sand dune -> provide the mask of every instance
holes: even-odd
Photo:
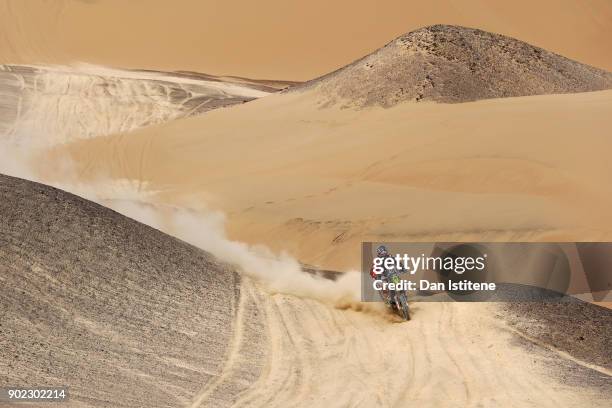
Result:
[[[318,0],[298,4],[280,0],[235,3],[212,0],[184,0],[170,8],[166,1],[151,0],[144,6],[142,2],[57,0],[53,2],[2,0],[0,4],[0,62],[12,64],[50,63],[63,65],[82,62],[119,67],[170,71],[183,70],[259,78],[306,80],[325,74],[369,53],[401,34],[431,24],[456,24],[508,35],[591,65],[612,71],[612,3],[608,0],[509,0],[503,1],[477,0],[432,0],[428,1],[384,0],[337,0],[333,2]]]
[[[74,162],[73,181],[128,180],[156,193],[153,201],[200,209],[211,208],[228,213],[230,236],[240,241],[265,244],[276,250],[286,250],[303,262],[335,271],[360,267],[359,244],[363,241],[585,241],[606,241],[612,238],[612,216],[608,211],[612,196],[607,177],[612,171],[606,155],[612,146],[606,131],[612,123],[612,91],[490,99],[469,103],[446,104],[427,101],[457,101],[527,94],[576,92],[609,88],[612,75],[506,37],[459,27],[436,26],[405,35],[376,53],[344,69],[303,86],[242,105],[125,134],[90,139],[55,148],[37,171],[52,183],[67,178],[54,163]],[[414,85],[429,74],[445,82],[427,89]],[[342,103],[329,103],[335,94]],[[414,95],[417,90],[422,96],[418,104]],[[397,88],[407,91],[398,97]]]
[[[612,217],[608,211],[612,196],[607,177],[612,171],[606,155],[612,146],[606,131],[612,124],[612,91],[499,99],[460,104],[401,104],[393,108],[343,109],[336,107],[321,109],[312,93],[275,95],[256,101],[124,135],[91,139],[55,149],[57,161],[69,155],[76,164],[78,178],[86,181],[104,177],[139,181],[158,194],[154,200],[226,211],[230,236],[241,241],[266,244],[276,250],[285,249],[304,262],[337,270],[359,267],[360,241],[563,240],[609,240],[612,236]],[[52,171],[44,168],[41,173],[53,181]]]
[[[129,131],[138,128],[164,122],[176,118],[194,115],[216,108],[244,102],[275,92],[280,84],[266,84],[239,78],[221,78],[183,73],[172,73],[117,70],[81,64],[78,68],[40,66],[4,65],[0,67],[0,137],[1,141],[24,142],[25,138],[29,144],[48,145],[78,139]]]
[[[0,258],[2,332],[0,354],[0,385],[24,384],[70,385],[71,398],[67,405],[77,407],[132,406],[165,407],[254,406],[389,407],[414,404],[427,407],[448,406],[449,395],[457,406],[519,406],[523,407],[600,406],[611,397],[612,388],[606,368],[581,362],[544,344],[526,340],[518,330],[504,321],[501,309],[485,304],[419,304],[411,323],[397,323],[384,315],[337,309],[326,303],[285,294],[270,295],[257,282],[240,275],[205,252],[98,205],[50,187],[0,175]],[[609,320],[606,310],[587,305],[593,315]],[[571,312],[562,319],[579,318],[583,314]],[[567,383],[563,379],[578,372],[580,376]],[[593,334],[604,338],[611,333],[603,331]],[[518,316],[518,323],[530,324]]]

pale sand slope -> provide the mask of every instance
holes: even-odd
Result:
[[[74,68],[46,66],[0,65],[0,141],[23,142],[45,145],[60,143],[76,139],[129,131],[134,129],[200,113],[217,108],[245,102],[277,91],[276,87],[239,78],[218,78],[210,76],[181,73],[149,72],[118,70],[84,64]]]
[[[390,315],[341,310],[320,302],[283,294],[270,295],[251,279],[239,275],[207,253],[96,204],[43,185],[0,175],[0,318],[0,385],[70,385],[71,398],[66,407],[145,407],[408,407],[602,407],[612,394],[609,370],[575,361],[572,357],[549,349],[547,345],[525,341],[500,315],[502,309],[486,304],[433,303],[413,305],[413,320],[406,323],[393,322]],[[597,334],[609,338],[604,326]]]
[[[199,208],[206,206],[227,211],[230,236],[238,240],[269,245],[274,249],[287,249],[301,261],[337,270],[358,267],[361,240],[411,241],[516,240],[588,240],[599,241],[612,239],[612,187],[609,182],[612,164],[607,157],[612,145],[608,132],[612,125],[612,91],[499,99],[452,105],[404,103],[390,109],[374,108],[355,110],[333,108],[319,109],[314,93],[275,95],[245,104],[131,133],[78,142],[56,149],[57,160],[64,160],[63,154],[72,155],[82,181],[99,178],[126,179],[147,182],[150,190],[161,191],[156,200]],[[43,169],[48,180],[66,178]]]
[[[167,70],[186,70],[260,78],[307,80],[331,71],[382,46],[391,38],[429,24],[460,24],[511,36],[591,65],[612,71],[612,3],[608,0],[431,0],[427,1],[385,0],[316,0],[291,4],[285,0],[269,0],[257,2],[224,2],[216,0],[184,0],[177,4],[161,0],[143,2],[125,1],[81,1],[65,0],[43,1],[0,0],[0,63],[44,63],[69,64],[77,61],[128,68]]]
[[[401,407],[408,406],[431,407],[547,407],[596,406],[609,400],[612,390],[611,373],[601,367],[585,365],[569,357],[525,340],[501,319],[497,307],[491,304],[444,303],[424,303],[413,306],[414,316],[410,323],[393,323],[379,315],[333,309],[315,301],[279,294],[271,296],[250,284],[243,282],[234,338],[224,368],[216,381],[210,382],[197,394],[190,408],[231,405],[235,407]],[[263,319],[265,330],[252,338],[253,316]],[[250,367],[261,367],[260,375],[254,383],[247,380],[253,377]],[[260,344],[260,356],[253,353],[253,342]]]

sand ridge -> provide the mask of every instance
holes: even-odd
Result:
[[[77,139],[130,131],[138,128],[161,123],[177,118],[195,115],[214,109],[242,103],[276,92],[283,84],[255,82],[240,78],[219,78],[208,75],[189,75],[181,73],[123,70],[82,64],[76,67],[15,65],[0,65],[0,137],[3,142],[22,143],[45,146]]]

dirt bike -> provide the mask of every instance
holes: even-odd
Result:
[[[405,290],[395,290],[395,294],[392,298],[390,305],[398,315],[399,315],[406,321],[410,320],[409,305],[408,307],[407,295]],[[389,276],[389,281],[395,284],[400,284],[400,278],[397,273],[394,273]],[[388,295],[391,296],[391,294]]]

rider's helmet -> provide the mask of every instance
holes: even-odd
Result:
[[[380,257],[385,257],[389,255],[389,254],[386,247],[384,245],[380,245],[377,249],[377,256]]]

